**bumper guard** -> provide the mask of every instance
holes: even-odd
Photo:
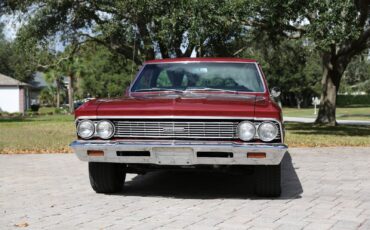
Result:
[[[73,148],[78,158],[83,161],[98,162],[113,162],[120,163],[168,165],[276,165],[280,163],[287,149],[285,144],[277,143],[263,143],[259,144],[251,143],[227,142],[205,141],[180,141],[176,140],[166,141],[156,141],[134,140],[129,142],[125,141],[90,141],[79,140],[74,142],[69,145]],[[147,152],[147,156],[122,156],[118,152],[139,152]],[[261,158],[251,158],[247,157],[248,153],[265,153],[265,157]],[[87,153],[88,150],[97,151],[104,151],[104,156],[92,156]],[[231,153],[226,157],[215,154],[217,153]],[[208,153],[206,156],[199,155],[199,152]],[[211,153],[215,153],[214,157]]]

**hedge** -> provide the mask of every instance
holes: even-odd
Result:
[[[370,106],[370,95],[338,95],[337,98],[337,106],[341,107],[357,105],[364,106]]]

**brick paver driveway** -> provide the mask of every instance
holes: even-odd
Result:
[[[157,172],[139,176],[130,173],[124,194],[107,195],[95,194],[89,186],[86,163],[78,161],[74,155],[0,155],[0,229],[14,229],[18,228],[35,229],[180,229],[272,229],[298,229],[302,228],[313,229],[370,229],[370,148],[316,148],[298,149],[290,149],[283,162],[283,196],[278,199],[261,199],[254,196],[249,185],[252,181],[251,177],[230,174],[191,172]]]

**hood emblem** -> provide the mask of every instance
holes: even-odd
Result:
[[[181,133],[185,131],[185,128],[183,127],[164,127],[162,132],[165,133]]]

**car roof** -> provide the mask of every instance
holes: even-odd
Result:
[[[188,62],[235,62],[252,63],[256,63],[257,61],[253,59],[235,58],[212,58],[206,57],[208,58],[176,58],[160,59],[150,60],[145,62],[144,64],[148,64],[165,63],[169,63]]]

